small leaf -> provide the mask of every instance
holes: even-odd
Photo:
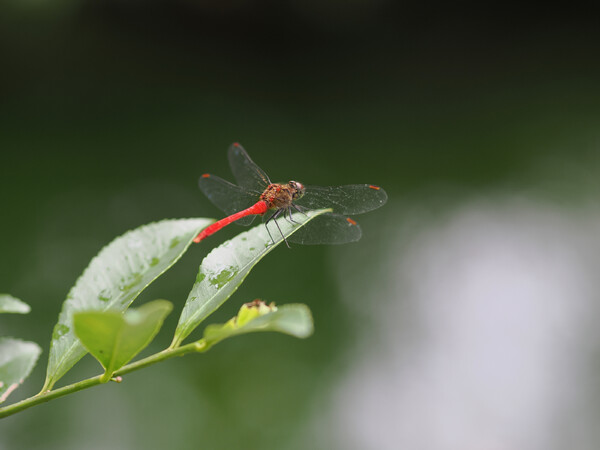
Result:
[[[155,300],[140,307],[123,312],[114,310],[81,312],[75,313],[73,318],[75,333],[85,347],[105,368],[106,374],[104,381],[108,381],[113,372],[117,370],[127,363],[149,344],[159,331],[165,318],[172,311],[172,304],[165,300]]]
[[[14,297],[8,294],[0,294],[0,313],[12,313],[25,314],[29,313],[31,309],[29,305]]]
[[[264,224],[260,224],[246,232],[240,234],[211,251],[201,263],[196,281],[189,295],[179,320],[174,339],[171,347],[176,347],[207,317],[224,303],[240,285],[253,267],[267,254],[283,241],[282,237],[277,228],[271,225],[274,230],[270,232],[276,243],[272,242]],[[325,209],[316,211],[309,211],[305,214],[297,213],[293,215],[294,224],[282,219],[278,222],[283,234],[287,237],[314,218],[331,210]]]
[[[24,380],[30,373],[35,365],[41,351],[41,348],[35,343],[12,338],[0,338],[0,403],[3,403],[7,398]]]
[[[303,304],[291,304],[282,306],[278,308],[273,306],[266,306],[262,301],[260,306],[250,307],[244,305],[236,317],[224,324],[218,325],[209,325],[205,330],[203,340],[209,348],[224,339],[241,334],[260,331],[275,331],[291,335],[300,338],[305,338],[311,335],[313,331],[313,323],[312,316],[308,307]],[[242,317],[246,320],[242,323]]]
[[[72,330],[72,317],[75,312],[95,310],[105,311],[110,310],[122,311],[128,308],[132,301],[153,281],[173,265],[187,249],[196,235],[213,220],[199,219],[166,220],[144,226],[128,232],[112,241],[92,260],[67,296],[53,332],[46,378],[43,390],[49,390],[86,352]]]

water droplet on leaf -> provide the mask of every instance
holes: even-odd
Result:
[[[69,327],[63,324],[57,324],[53,332],[53,336],[52,336],[54,340],[58,339],[70,331]]]

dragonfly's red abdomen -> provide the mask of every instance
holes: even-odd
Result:
[[[265,201],[260,201],[246,209],[217,221],[204,229],[199,234],[194,240],[195,244],[199,242],[235,221],[247,216],[254,215],[262,215],[269,209]]]

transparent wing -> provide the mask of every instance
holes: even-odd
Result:
[[[237,143],[233,143],[229,149],[228,153],[228,157],[231,169],[235,179],[240,186],[244,188],[262,193],[265,189],[271,183],[269,178],[263,170],[254,163],[241,145]]]
[[[309,223],[292,234],[288,239],[291,242],[308,245],[331,244],[342,244],[357,241],[361,238],[362,232],[360,226],[354,221],[345,216],[333,214],[324,214],[312,219]],[[277,219],[281,221],[286,219]]]
[[[310,209],[332,208],[334,213],[343,215],[350,214],[361,214],[378,208],[385,204],[387,200],[387,195],[383,188],[374,185],[364,184],[358,184],[354,185],[334,186],[329,187],[311,186],[306,186],[306,191],[303,197],[294,203]]]
[[[205,174],[200,177],[198,184],[200,189],[213,204],[227,215],[229,215],[245,209],[257,202],[261,194],[244,189],[229,182],[217,176],[209,174]],[[253,220],[255,216],[249,216],[234,222],[240,225],[249,225]]]

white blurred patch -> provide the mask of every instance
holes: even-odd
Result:
[[[600,436],[595,425],[600,404],[595,388],[600,373],[593,360],[599,337],[594,323],[598,314],[600,227],[600,212],[576,215],[547,204],[515,199],[472,202],[445,214],[426,215],[404,210],[401,217],[394,217],[385,235],[387,259],[380,261],[369,278],[342,275],[341,286],[358,316],[364,308],[371,323],[359,338],[357,352],[349,356],[351,367],[334,396],[332,410],[334,441],[343,449],[409,449],[436,450],[477,449],[544,450],[564,448],[594,448]],[[349,266],[364,259],[346,258],[340,272],[354,270]]]

